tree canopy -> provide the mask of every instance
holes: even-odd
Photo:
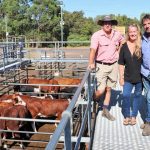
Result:
[[[84,12],[80,11],[69,12],[64,10],[62,15],[61,12],[61,6],[60,1],[54,0],[1,0],[0,3],[0,37],[1,41],[5,41],[6,37],[6,35],[13,36],[17,36],[24,35],[28,41],[60,41],[61,39],[61,29],[60,22],[62,18],[64,22],[63,26],[63,33],[64,41],[68,41],[66,40],[73,41],[84,41],[89,40],[93,32],[94,32],[100,28],[96,23],[96,21],[102,17],[104,15],[98,16],[95,18],[88,18],[84,16]],[[127,26],[130,24],[135,23],[140,25],[139,19],[135,18],[131,19],[125,15],[121,16],[121,15],[114,16],[116,15],[111,14],[112,17],[118,20],[120,26]],[[142,15],[145,13],[141,14]]]

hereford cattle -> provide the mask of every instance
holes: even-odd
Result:
[[[54,116],[58,118],[56,119],[60,119],[61,117],[62,112],[68,107],[69,103],[70,102],[66,99],[49,99],[51,98],[42,99],[34,97],[32,97],[25,95],[18,95],[16,98],[18,99],[18,103],[22,105],[26,106],[30,113],[33,119],[34,117],[34,120],[37,116],[44,117],[50,117]],[[34,131],[36,131],[35,124],[33,125]]]
[[[29,112],[25,106],[20,105],[17,105],[10,107],[6,109],[7,108],[3,109],[3,111],[1,115],[1,117],[19,118],[28,118],[29,116]],[[0,120],[0,129],[3,130],[7,130],[5,129],[13,131],[16,130],[14,131],[19,131],[19,130],[25,123],[25,122],[17,120]],[[18,138],[20,138],[20,134],[16,133],[12,132],[14,133],[12,133],[13,137]],[[4,146],[6,149],[7,147],[6,142]],[[7,134],[4,134],[4,135],[6,139]],[[22,143],[20,146],[23,147]]]
[[[7,100],[12,100],[13,95],[3,94],[4,95],[0,95],[0,101]]]
[[[66,94],[61,94],[60,93],[59,98],[70,98],[70,100],[76,91],[78,87],[76,86],[66,86],[68,85],[79,85],[81,83],[81,79],[75,78],[54,78],[58,83],[60,86],[60,91],[61,93],[65,93]],[[63,86],[64,84],[65,86]]]
[[[0,115],[1,117],[5,109],[7,109],[13,106],[15,106],[13,105],[17,102],[14,103],[14,100],[4,100],[0,101]]]
[[[13,94],[9,95],[5,94],[7,95],[1,95],[0,98],[0,106],[4,105],[8,105],[6,104],[10,105],[7,103],[13,103],[13,105],[17,103],[17,98],[16,101],[13,97]]]
[[[12,102],[0,102],[0,117],[2,114],[4,109],[7,108],[14,106],[14,103]]]
[[[5,110],[3,115],[4,117],[19,118],[29,118],[29,113],[26,107],[21,105],[16,105],[12,107],[9,107],[9,108]],[[18,130],[22,127],[24,123],[23,121],[19,121],[15,120],[16,121],[12,120],[4,120],[6,121],[5,123],[5,127],[6,125],[7,129],[12,130]]]
[[[62,86],[65,85],[79,85],[81,83],[81,79],[75,78],[54,78],[54,80],[58,82],[59,85],[62,85],[61,88],[62,89],[66,88],[66,86]]]
[[[24,83],[28,84],[26,83],[30,84],[43,84],[54,85],[58,85],[58,82],[54,79],[49,79],[51,80],[47,79],[43,79],[33,78],[27,78],[29,79],[24,79],[23,78],[22,83]],[[60,88],[59,86],[41,86],[40,89],[41,92],[54,93],[58,93]],[[38,85],[36,86],[33,87],[40,87]]]

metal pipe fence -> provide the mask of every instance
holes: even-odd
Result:
[[[70,104],[65,112],[63,113],[62,118],[52,137],[48,143],[46,149],[47,150],[52,150],[56,148],[57,144],[59,144],[59,141],[64,141],[64,148],[67,150],[75,149],[79,149],[81,142],[85,142],[90,143],[91,141],[92,129],[92,125],[91,121],[92,117],[91,115],[92,111],[93,103],[91,102],[94,88],[95,88],[94,84],[95,80],[92,73],[88,70],[81,70],[85,72],[85,73],[83,77],[82,76],[82,81],[78,88],[77,89],[72,99]],[[49,58],[46,52],[44,55],[46,57],[36,58],[29,57],[31,62],[34,63],[38,63],[38,62],[42,63],[49,62],[53,64],[56,63],[64,63],[62,62],[69,63],[87,63],[87,58],[79,57],[81,58],[65,58],[63,54],[58,52],[63,50],[61,47],[62,42],[57,41],[53,42],[52,42],[46,41],[48,42],[33,42],[34,43],[39,43],[52,44],[53,47],[51,47],[54,51],[53,50],[54,53],[53,58]],[[72,125],[71,121],[75,115],[73,115],[73,112],[77,102],[80,94],[84,94],[80,92],[85,88],[86,92],[84,102],[79,103],[82,105],[82,106],[80,114],[81,114],[81,124],[79,128],[80,128],[77,135],[73,135],[72,132],[73,125]],[[21,85],[28,85],[26,84],[17,83],[18,80],[12,80],[15,82],[7,82],[6,80],[6,85],[12,86]],[[78,43],[82,44],[83,42],[76,41],[72,41],[68,42],[64,41],[62,45],[69,44],[74,44]],[[61,85],[56,85],[38,84],[38,87],[45,86],[61,86]],[[62,86],[73,87],[77,87],[77,85],[63,85]],[[45,69],[50,70],[57,71],[57,68],[53,68],[47,69],[47,68]],[[41,68],[37,68],[35,69],[39,71],[43,69]],[[28,44],[32,44],[32,42],[27,43],[23,43],[24,45]],[[23,61],[24,58],[21,57],[19,61]],[[27,84],[30,86],[34,86],[36,84]],[[85,138],[85,130],[87,130],[87,135]],[[85,44],[89,44],[89,41],[85,41]],[[29,70],[25,73],[29,76],[28,72]],[[63,57],[60,57],[59,54],[63,55]],[[59,71],[64,70],[60,68],[59,68]],[[72,144],[73,141],[76,144]],[[84,86],[87,84],[87,87]],[[19,67],[17,67],[18,69],[19,71]],[[26,118],[25,121],[27,121]],[[5,70],[5,65],[4,67]]]
[[[60,123],[55,131],[46,148],[46,150],[54,150],[56,147],[63,132],[64,132],[64,136],[65,146],[64,144],[65,150],[69,150],[74,149],[76,150],[79,148],[80,144],[86,125],[88,119],[88,129],[89,137],[88,137],[90,140],[91,130],[91,104],[93,89],[93,87],[91,87],[91,75],[89,70],[87,70],[84,77],[83,78],[81,83],[73,97],[71,102],[66,111],[63,112],[61,121],[60,122]],[[84,115],[83,114],[83,119],[81,125],[80,131],[77,137],[76,143],[74,147],[75,148],[72,148],[72,144],[71,141],[72,141],[71,136],[71,126],[70,122],[71,122],[72,115],[71,115],[77,101],[82,89],[84,86],[87,81],[88,85],[88,97],[87,106]]]
[[[44,47],[43,48],[45,47],[50,48],[54,48],[54,50],[62,49],[67,46],[71,46],[75,47],[82,46],[89,46],[90,42],[91,41],[27,41],[25,42],[21,42],[22,46],[26,48],[33,47],[37,47],[35,48],[40,47],[38,48],[42,47],[40,48]],[[6,46],[10,44],[19,44],[19,42],[6,42],[8,43],[4,42],[0,42],[0,45]]]
[[[1,137],[1,133],[12,133],[27,134],[38,134],[49,135],[49,136],[53,134],[52,132],[42,132],[38,131],[38,132],[31,131],[25,130],[27,131],[15,130],[4,130],[0,129],[0,149],[1,147],[3,142],[5,141],[9,142],[7,141],[18,142],[23,142],[28,143],[35,142],[40,143],[38,142],[43,143],[48,143],[49,140],[45,141],[41,140],[43,139],[39,140],[35,140],[29,139],[30,140],[24,139],[13,139],[15,138],[11,139],[11,138],[4,139]],[[17,118],[13,117],[15,118],[5,117],[0,117],[0,120],[12,120],[16,121],[29,122],[48,123],[58,123],[61,121],[57,120],[54,120],[40,119],[23,118]]]

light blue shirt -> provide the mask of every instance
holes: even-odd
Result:
[[[141,67],[141,74],[145,76],[146,78],[149,74],[150,76],[150,39],[147,39],[143,34],[142,43],[142,57],[143,61]]]

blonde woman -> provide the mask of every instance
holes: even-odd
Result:
[[[139,108],[141,104],[142,92],[142,83],[140,71],[141,67],[141,39],[140,30],[138,26],[134,24],[133,25],[129,25],[127,30],[126,39],[125,43],[122,46],[120,50],[119,59],[118,64],[119,62],[119,69],[120,85],[123,86],[123,96],[122,109],[122,113],[124,117],[123,124],[126,125],[135,125],[136,123],[136,117],[138,113]],[[134,91],[133,103],[131,105],[131,93],[133,88],[135,88]]]

